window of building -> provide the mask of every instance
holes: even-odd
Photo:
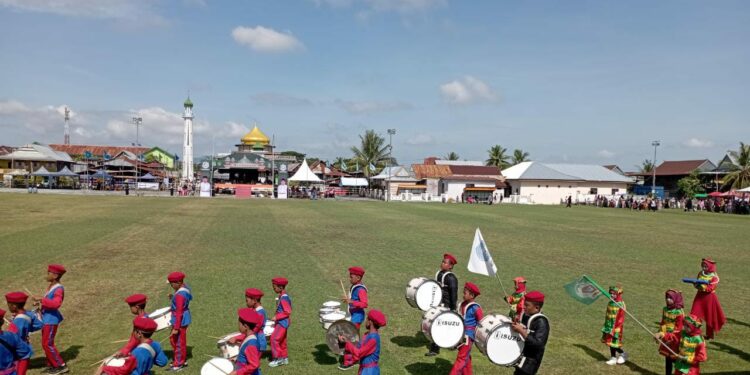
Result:
[[[596,195],[594,194],[598,194],[598,189],[596,188],[591,188],[589,194]]]

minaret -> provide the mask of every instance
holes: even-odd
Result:
[[[70,142],[70,135],[69,126],[70,112],[67,106],[66,106],[64,110],[64,119],[65,123],[64,128],[64,144],[69,146]]]
[[[182,172],[182,178],[191,182],[194,179],[193,174],[193,114],[192,112],[193,104],[188,96],[184,103],[184,112],[183,116],[184,122],[184,142],[183,149]]]

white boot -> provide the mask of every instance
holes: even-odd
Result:
[[[617,358],[615,357],[611,357],[607,362],[606,360],[606,364],[609,365],[615,365],[617,362]]]
[[[619,358],[618,358],[616,363],[619,364],[624,364],[627,360],[628,358],[628,354],[625,352],[624,352],[620,354]]]

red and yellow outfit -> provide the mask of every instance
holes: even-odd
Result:
[[[685,323],[679,341],[679,352],[680,358],[675,363],[675,368],[674,375],[700,375],[700,362],[706,361],[707,357],[705,343],[701,333],[701,323],[700,318],[692,314],[685,318]],[[669,333],[664,337],[672,340],[672,336],[679,336],[679,333]]]
[[[522,277],[518,277],[514,279],[516,288],[514,293],[507,297],[506,300],[510,305],[510,309],[508,315],[513,321],[520,321],[524,311],[524,306],[526,291],[526,280]]]
[[[680,337],[680,333],[683,328],[684,315],[682,295],[678,291],[672,290],[666,291],[666,296],[672,299],[672,305],[663,307],[662,317],[659,331],[662,335],[664,344],[659,344],[659,354],[672,360],[676,359],[674,355],[670,353],[665,344],[674,352],[677,353],[679,349]]]
[[[610,292],[615,292],[614,301],[610,300],[607,306],[604,325],[602,329],[602,342],[612,348],[622,348],[623,342],[623,331],[625,312],[625,304],[622,300],[622,289],[618,287],[611,287]]]
[[[707,271],[702,271],[698,274],[697,279],[706,281],[709,284],[694,284],[697,291],[691,310],[691,314],[696,316],[706,323],[706,339],[713,339],[715,333],[719,331],[726,322],[726,318],[722,309],[715,291],[720,280],[716,270],[716,266],[714,261],[705,257],[702,261],[702,265],[707,267]]]

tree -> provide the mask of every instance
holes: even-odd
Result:
[[[460,157],[457,153],[453,152],[450,152],[444,156],[444,159],[453,161],[461,159],[460,158]]]
[[[349,166],[345,159],[342,157],[337,157],[334,161],[333,166],[342,171],[346,171],[347,167]]]
[[[501,168],[499,169],[504,169],[510,166],[509,160],[510,156],[505,154],[508,150],[498,145],[494,145],[496,146],[492,146],[490,150],[488,150],[489,157],[486,161],[486,166],[493,166]]]
[[[301,162],[306,156],[306,154],[297,152],[292,150],[287,150],[289,151],[283,151],[279,153],[280,155],[289,156],[294,156],[297,162]]]
[[[388,145],[385,145],[385,139],[373,130],[367,130],[364,135],[359,136],[361,142],[360,147],[352,146],[351,150],[354,155],[353,162],[358,163],[367,177],[372,175],[389,160],[388,149]]]
[[[512,158],[512,165],[516,165],[523,162],[529,161],[530,154],[527,152],[525,152],[520,149],[515,149]]]
[[[691,198],[695,196],[695,194],[701,193],[705,193],[705,189],[703,187],[703,183],[701,180],[700,175],[698,170],[695,170],[689,175],[677,181],[678,191],[683,197]]]
[[[640,169],[641,173],[649,173],[653,171],[655,166],[653,162],[649,159],[645,159],[641,164],[640,166],[635,166]]]
[[[724,180],[725,181],[724,186],[733,189],[741,189],[750,186],[750,144],[747,145],[740,141],[740,147],[738,151],[731,151],[731,153],[737,162],[737,169],[727,174]]]

